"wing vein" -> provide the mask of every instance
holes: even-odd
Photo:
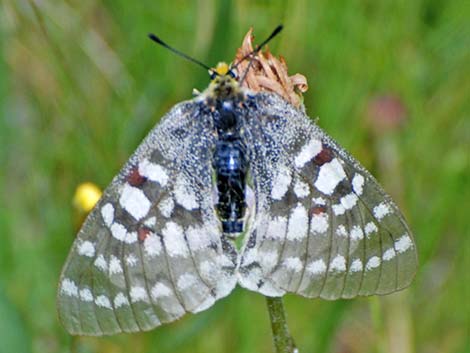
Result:
[[[131,284],[130,283],[130,276],[128,270],[126,261],[122,261],[123,267],[123,272],[124,280],[126,288],[126,292],[124,294],[129,302],[129,307],[135,322],[140,332],[141,330],[142,332],[142,326],[136,313],[134,305],[135,305],[132,301],[129,295],[130,291]],[[124,257],[126,246],[123,241],[121,245],[121,250]]]
[[[146,262],[144,258],[144,255],[141,246],[137,246],[139,250],[139,257],[141,264],[143,272],[144,282],[145,289],[151,305],[150,306],[152,309],[152,311],[155,316],[160,323],[161,321],[157,314],[155,310],[155,308],[157,305],[153,300],[149,286],[149,280],[147,275]]]
[[[332,217],[328,217],[329,227],[328,226],[329,240],[330,243],[329,247],[328,256],[325,273],[322,285],[319,292],[319,296],[322,296],[324,288],[325,288],[328,278],[328,274],[330,270],[331,257],[333,240],[332,221]],[[331,206],[332,202],[331,197],[328,197],[328,208],[329,210],[328,214],[332,215],[332,208]]]

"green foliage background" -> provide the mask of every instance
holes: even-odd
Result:
[[[3,0],[0,4],[1,33],[0,66],[0,352],[182,352],[272,352],[271,334],[264,299],[260,295],[239,289],[207,311],[146,333],[103,338],[71,339],[56,320],[55,295],[59,273],[75,233],[78,221],[70,203],[76,186],[83,181],[92,181],[104,188],[148,131],[173,104],[190,97],[193,86],[203,90],[208,81],[205,71],[152,44],[145,35],[152,30],[175,46],[212,65],[221,60],[230,61],[248,28],[253,25],[258,40],[263,39],[280,22],[286,29],[269,47],[286,58],[291,73],[304,73],[311,84],[304,101],[310,116],[320,117],[319,124],[377,175],[402,208],[416,236],[420,258],[420,269],[410,289],[390,296],[331,302],[287,296],[286,303],[290,327],[301,352],[469,352],[469,252],[470,52],[470,6],[468,1],[407,0],[317,1],[209,0],[187,1],[103,1]],[[391,117],[403,119],[399,128],[370,128],[389,113],[373,108],[383,103],[382,97],[392,97],[398,113],[391,108]]]

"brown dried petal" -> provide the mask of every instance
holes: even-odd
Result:
[[[290,77],[291,81],[293,85],[294,86],[301,92],[303,93],[307,91],[308,89],[308,84],[305,76],[304,76],[300,74],[295,74],[291,76]]]

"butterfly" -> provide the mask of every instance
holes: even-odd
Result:
[[[85,221],[72,247],[61,274],[58,292],[59,317],[68,332],[75,335],[107,335],[122,332],[146,331],[179,318],[188,312],[196,313],[211,307],[215,301],[228,295],[237,285],[273,298],[292,292],[310,298],[335,299],[389,293],[408,287],[417,269],[416,247],[411,232],[397,206],[368,172],[304,113],[276,93],[251,91],[241,86],[235,65],[221,63],[211,70],[211,80],[207,89],[196,97],[174,106],[150,132],[104,192],[102,197]],[[169,47],[154,35],[154,40]],[[280,31],[279,26],[268,40]]]

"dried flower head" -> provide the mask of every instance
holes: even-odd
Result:
[[[275,92],[295,106],[301,108],[303,100],[302,93],[307,92],[308,86],[306,77],[300,74],[289,76],[286,62],[281,55],[278,59],[270,53],[269,49],[258,52],[239,64],[237,70],[242,77],[246,72],[246,76],[241,85],[256,92],[263,91]],[[238,50],[234,62],[237,62],[254,50],[252,43],[254,36],[252,35],[253,29],[251,28],[246,35],[241,46]]]

